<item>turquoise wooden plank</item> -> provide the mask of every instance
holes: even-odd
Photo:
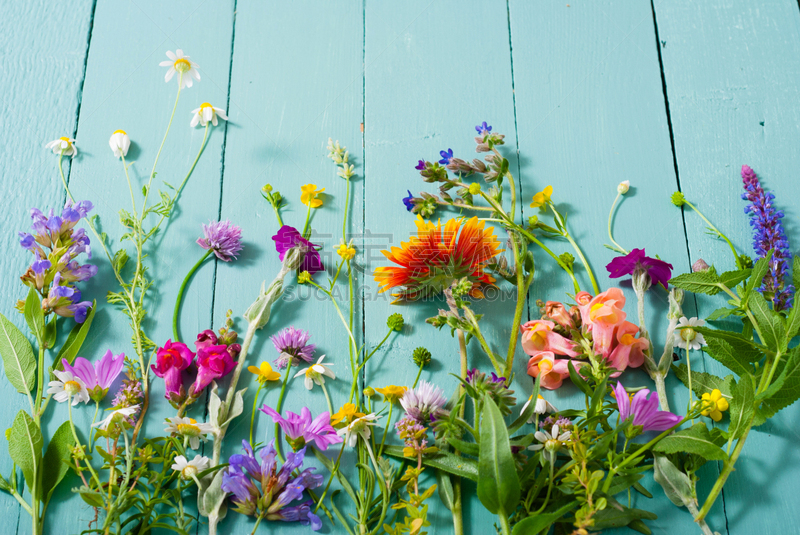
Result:
[[[112,132],[121,128],[130,135],[133,145],[127,157],[139,209],[142,203],[141,188],[145,184],[172,110],[178,82],[164,83],[165,68],[158,66],[166,51],[181,48],[200,65],[201,81],[182,92],[171,131],[159,162],[154,187],[162,188],[162,180],[177,186],[185,176],[200,147],[203,136],[202,128],[190,129],[191,111],[206,101],[224,109],[227,98],[233,7],[232,2],[205,6],[191,1],[167,4],[156,2],[118,3],[100,1],[97,6],[76,139],[82,150],[70,176],[70,186],[77,199],[89,198],[94,204],[103,230],[108,233],[114,251],[120,247],[119,236],[124,232],[116,212],[131,205],[121,161],[115,161],[107,143]],[[220,160],[224,129],[212,129],[204,154],[180,198],[178,208],[165,230],[148,247],[149,276],[159,282],[151,290],[145,331],[159,345],[172,337],[171,316],[178,285],[203,251],[194,243],[201,234],[201,225],[217,217],[221,172]],[[117,287],[107,261],[96,246],[94,260],[100,267],[98,275],[88,284],[84,296],[98,300],[99,309],[82,355],[93,360],[108,349],[134,356],[127,318],[105,302],[105,292]],[[213,266],[210,261],[197,272],[185,294],[181,326],[183,336],[191,341],[193,334],[209,326],[211,317]],[[68,491],[78,481],[72,476],[62,487],[48,513],[64,522],[65,532],[78,533],[94,518],[94,511]],[[163,419],[176,413],[163,397],[163,381],[151,376],[151,402],[145,431],[150,437],[163,434]],[[78,429],[88,429],[93,412],[88,406],[75,412]],[[54,427],[66,418],[66,410],[61,406],[50,423]],[[113,391],[102,407],[109,407]],[[54,175],[52,187],[57,188]]]
[[[366,227],[373,235],[365,245],[369,272],[389,263],[379,251],[397,245],[416,232],[415,218],[400,201],[409,190],[417,196],[422,190],[437,193],[436,186],[424,183],[414,167],[419,159],[439,161],[439,150],[452,148],[457,156],[468,160],[482,156],[475,153],[475,126],[485,120],[506,137],[502,152],[509,158],[514,175],[517,168],[511,66],[506,5],[500,0],[478,3],[412,1],[401,5],[376,2],[366,3],[365,80],[365,103]],[[384,345],[367,367],[367,384],[381,388],[388,384],[412,386],[418,370],[412,360],[413,350],[420,345],[431,350],[434,362],[422,372],[422,379],[433,380],[451,394],[458,383],[449,373],[459,374],[459,345],[446,328],[440,332],[424,322],[447,304],[438,300],[391,307],[389,292],[378,295],[378,284],[370,277],[365,284],[365,336],[368,345],[375,345],[386,334],[386,318],[397,311],[405,316],[407,326],[403,333]],[[504,283],[500,298],[475,304],[476,312],[487,314],[482,329],[497,351],[506,355],[517,290]],[[464,503],[464,525],[467,533],[485,533],[496,520],[478,504],[473,485],[465,485],[465,492],[473,496]],[[429,502],[430,533],[452,533],[452,516],[435,495]],[[492,366],[475,341],[468,346],[468,367],[490,372]],[[515,389],[529,394],[531,383],[517,365]],[[434,217],[445,221],[459,214],[439,211]],[[393,422],[402,417],[402,411],[394,410]],[[400,443],[393,432],[387,442]],[[527,190],[518,194],[523,200],[530,196]],[[505,234],[499,231],[500,242],[506,242]]]
[[[22,317],[14,308],[15,300],[24,298],[27,293],[17,278],[24,273],[32,257],[18,245],[17,231],[28,231],[30,224],[27,210],[31,207],[62,209],[64,199],[55,169],[55,156],[43,147],[45,143],[63,135],[73,135],[76,125],[76,115],[80,99],[92,10],[92,1],[58,4],[42,1],[27,3],[4,3],[0,10],[5,29],[0,36],[0,92],[4,111],[0,116],[0,131],[4,132],[0,146],[0,159],[3,163],[3,193],[0,202],[4,215],[4,231],[0,239],[5,254],[0,259],[0,286],[4,298],[0,311],[24,332],[28,330]],[[4,493],[0,497],[0,533],[7,535],[16,533],[19,524],[20,534],[32,531],[30,517],[13,498]],[[20,409],[30,411],[28,401],[8,383],[4,373],[0,385],[0,398],[4,400],[4,408],[0,417],[0,428],[7,429]],[[6,478],[11,473],[12,463],[7,453],[8,443],[3,435],[0,446],[0,471]]]
[[[800,129],[797,77],[800,66],[800,15],[796,1],[763,2],[757,6],[739,0],[721,3],[654,2],[675,142],[675,151],[682,190],[734,242],[738,251],[752,254],[751,237],[742,199],[741,164],[748,164],[760,175],[764,187],[776,193],[775,205],[786,213],[787,233],[797,251],[797,199],[800,188],[794,175],[800,160],[795,145]],[[800,413],[797,403],[751,433],[742,454],[723,491],[730,534],[779,533],[795,530],[798,517],[794,497],[800,489],[800,470],[795,452],[797,436],[793,430]],[[692,261],[701,258],[723,270],[734,266],[727,246],[704,233],[704,225],[695,214],[686,210],[687,235]],[[719,299],[698,297],[701,318],[720,306]],[[721,374],[722,368],[709,358],[709,369]]]
[[[357,176],[352,185],[350,205],[352,222],[347,233],[359,239],[362,231],[363,177],[361,152],[363,19],[361,1],[329,3],[314,2],[265,4],[254,0],[238,0],[229,111],[230,123],[226,147],[221,216],[242,226],[245,247],[241,258],[232,266],[219,266],[216,276],[214,318],[219,322],[227,309],[233,309],[241,333],[247,328],[240,316],[255,298],[263,280],[269,284],[281,268],[271,237],[280,229],[270,204],[260,196],[259,189],[268,182],[287,199],[288,204],[282,213],[284,222],[302,231],[307,209],[300,201],[300,186],[310,183],[325,188],[324,205],[314,212],[312,242],[324,245],[321,254],[327,271],[314,277],[321,285],[333,274],[339,257],[334,253],[341,237],[346,185],[336,174],[335,164],[325,156],[329,136],[349,147]],[[256,334],[247,363],[273,362],[278,356],[268,337],[291,325],[311,333],[311,342],[317,345],[316,358],[324,354],[339,379],[326,382],[334,404],[341,407],[349,393],[350,375],[347,337],[331,303],[295,283],[295,275],[287,276],[284,298],[274,305],[270,322]],[[250,386],[244,398],[247,416],[236,422],[228,432],[222,457],[239,452],[249,432],[249,416],[257,386],[253,376],[245,372],[239,387]],[[328,408],[319,386],[309,393],[300,377],[290,382],[283,409],[298,412],[307,405],[315,416]],[[229,511],[219,532],[251,532],[254,520]],[[269,417],[258,412],[254,441],[272,440],[274,425]],[[304,533],[309,529],[298,524],[270,522],[258,529],[281,533]],[[280,387],[271,386],[263,402],[275,408]],[[339,303],[347,314],[346,284],[339,284]],[[361,318],[357,308],[356,335],[361,340]],[[269,48],[265,49],[265,28],[269,28]],[[352,466],[352,458],[346,456],[342,466]],[[362,281],[362,272],[356,272],[356,285]],[[334,457],[339,450],[335,445],[328,453]]]
[[[569,213],[571,229],[589,258],[602,289],[621,285],[626,291],[628,319],[636,323],[636,299],[629,284],[607,279],[605,266],[616,254],[605,248],[608,212],[620,180],[631,180],[631,189],[617,212],[614,228],[616,240],[626,249],[646,247],[647,253],[671,262],[677,271],[689,269],[681,218],[667,201],[676,184],[651,11],[647,2],[579,2],[537,4],[512,0],[510,6],[517,116],[523,182],[530,193],[552,183],[556,202]],[[676,509],[664,496],[661,488],[650,480],[648,486],[657,498],[637,500],[641,507],[655,512],[660,518],[648,524],[654,532],[689,533],[696,529],[689,515]],[[565,274],[536,251],[540,274],[531,291],[531,299],[560,300],[572,289]],[[665,292],[658,290],[649,292],[647,323],[657,348],[663,347],[666,325]],[[559,407],[572,407],[581,401],[571,384],[548,396]],[[687,397],[685,388],[674,381],[668,384],[671,406],[677,412],[685,412]],[[624,381],[654,387],[643,372],[625,373]],[[721,506],[714,510],[709,521],[720,532],[725,525]],[[568,244],[552,244],[556,252],[569,251]],[[706,466],[707,476],[716,477],[716,466]],[[525,358],[519,358],[518,374],[524,373]],[[692,315],[690,302],[685,313]]]

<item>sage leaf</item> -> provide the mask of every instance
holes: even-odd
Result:
[[[654,459],[654,478],[662,487],[666,495],[675,506],[684,507],[687,503],[691,503],[691,483],[688,476],[682,472],[664,455],[656,455]]]
[[[8,437],[10,457],[22,471],[26,482],[31,493],[37,500],[41,498],[41,488],[37,484],[37,474],[42,458],[43,439],[40,429],[33,420],[25,411],[21,410],[15,418],[11,428],[11,432]]]
[[[45,329],[45,321],[41,305],[41,301],[38,293],[35,288],[31,288],[26,299],[24,306],[24,313],[25,319],[31,331],[40,345],[44,347]]]
[[[43,460],[42,487],[44,502],[47,503],[50,499],[54,490],[66,475],[69,470],[69,463],[74,442],[74,438],[72,434],[69,421],[65,421],[56,431],[53,435],[47,447]]]
[[[507,428],[500,411],[490,395],[486,394],[484,397],[480,431],[480,453],[478,467],[479,478],[477,488],[477,495],[481,502],[490,513],[503,515],[513,512],[519,502],[521,490],[509,439]]]
[[[19,393],[29,394],[33,388],[35,379],[36,360],[30,343],[20,330],[4,316],[0,313],[0,355],[2,356],[5,372],[10,382]]]

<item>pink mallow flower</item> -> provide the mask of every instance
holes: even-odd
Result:
[[[331,445],[341,443],[343,439],[330,424],[330,413],[325,411],[312,421],[312,417],[310,411],[307,407],[303,407],[299,415],[290,411],[286,411],[287,417],[283,417],[271,407],[264,405],[260,410],[272,418],[275,423],[279,424],[286,436],[287,441],[292,447],[294,451],[298,451],[312,441],[319,450],[324,451]]]
[[[198,349],[197,355],[197,363],[198,371],[196,379],[190,389],[190,395],[195,396],[209,385],[212,380],[218,379],[232,372],[236,365],[226,345],[211,345]]]
[[[552,352],[556,354],[574,357],[579,354],[575,350],[576,344],[570,340],[553,331],[555,324],[554,322],[545,320],[533,320],[522,325],[522,345],[523,349],[527,354],[532,356],[543,351]]]
[[[615,328],[625,320],[626,314],[622,309],[625,304],[625,296],[619,288],[612,288],[595,296],[587,305],[587,322],[591,327],[595,353],[606,356],[611,349],[614,339]]]
[[[528,375],[535,378],[540,377],[540,386],[546,389],[553,390],[559,388],[562,384],[564,379],[569,376],[568,359],[555,359],[554,353],[550,351],[542,351],[532,355],[528,362],[527,369]],[[575,368],[577,369],[586,363],[578,361],[572,361]]]
[[[64,369],[82,380],[86,387],[90,397],[93,401],[98,402],[102,400],[106,395],[111,385],[123,369],[125,357],[124,353],[115,357],[109,349],[104,355],[94,366],[86,359],[82,357],[77,357],[71,366],[66,359],[62,359]]]
[[[151,366],[152,371],[158,376],[165,380],[166,390],[165,397],[172,402],[176,402],[185,397],[185,391],[183,385],[183,372],[193,361],[195,354],[184,343],[168,340],[166,344],[157,350],[156,357],[156,364]]]
[[[643,426],[643,431],[663,431],[676,426],[682,421],[682,417],[667,411],[658,410],[659,404],[657,394],[646,389],[639,391],[631,397],[626,391],[621,382],[617,382],[613,393],[617,401],[621,423],[633,416],[633,426]]]

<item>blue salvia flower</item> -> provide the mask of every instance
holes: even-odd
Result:
[[[764,191],[755,172],[748,165],[743,165],[741,173],[745,191],[742,195],[743,199],[751,202],[745,209],[745,213],[751,217],[750,224],[754,231],[753,246],[756,253],[763,258],[773,249],[773,254],[769,270],[759,291],[772,298],[775,310],[781,310],[791,305],[794,288],[791,284],[786,284],[786,278],[789,267],[789,261],[792,257],[786,235],[781,221],[784,216],[783,212],[775,209],[773,204],[774,198],[774,193]]]

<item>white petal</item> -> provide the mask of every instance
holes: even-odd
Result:
[[[174,61],[163,61],[159,63],[159,66],[165,67],[169,67],[173,65],[174,63]]]
[[[170,68],[167,72],[165,76],[165,82],[169,82],[174,76],[177,71],[173,68]]]
[[[305,374],[308,368],[301,370],[294,375],[293,377],[295,378]]]
[[[172,63],[175,63],[173,62],[179,58],[171,51],[167,51],[166,54],[169,59],[172,60]]]
[[[175,56],[176,54],[176,59],[185,57],[183,53],[182,49],[176,49]]]
[[[545,442],[550,438],[545,432],[541,431],[535,431],[537,432],[533,435],[537,440],[541,442]]]
[[[190,127],[196,127],[200,120],[200,116],[199,114],[195,112],[192,119],[190,123]]]
[[[308,376],[306,376],[305,379],[305,386],[307,389],[308,390],[312,390],[314,384],[312,379]]]

